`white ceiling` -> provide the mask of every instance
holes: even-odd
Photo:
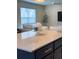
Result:
[[[37,4],[44,5],[55,4],[62,4],[62,0],[44,0],[46,1],[41,3],[37,2],[36,2],[32,0],[18,0],[20,1],[29,2]]]

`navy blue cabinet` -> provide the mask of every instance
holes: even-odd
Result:
[[[36,51],[36,59],[41,59],[46,56],[52,52],[53,52],[53,43],[51,43],[41,48]]]
[[[62,59],[62,47],[60,47],[54,51],[54,59]]]
[[[60,38],[54,42],[54,50],[62,46],[62,38]]]
[[[54,57],[53,59],[62,59],[62,38],[59,38],[59,40],[56,40],[54,43],[54,49],[53,53]]]
[[[35,59],[35,54],[33,53],[28,52],[18,49],[17,50],[17,59]]]
[[[61,58],[62,54],[62,47],[61,49],[62,43],[62,38],[59,38],[59,39],[44,46],[40,48],[35,51],[31,52],[24,51],[19,49],[17,49],[17,59],[63,59]]]
[[[52,59],[53,55],[52,57],[52,54],[50,54],[46,56],[42,59]]]

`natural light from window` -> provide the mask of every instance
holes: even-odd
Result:
[[[24,8],[20,8],[21,16],[21,24],[35,24],[36,22],[36,10],[34,9]]]

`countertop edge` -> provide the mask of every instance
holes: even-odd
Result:
[[[16,48],[27,52],[33,53],[31,52],[34,52],[43,47],[59,39],[60,38],[62,38],[62,36],[58,37],[57,36],[56,40],[55,40],[43,45],[43,46],[40,47],[35,49],[36,50],[28,50],[20,48]]]

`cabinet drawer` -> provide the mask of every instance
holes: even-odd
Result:
[[[52,52],[53,50],[53,44],[48,44],[50,45],[45,46],[37,51],[36,54],[36,59],[40,59],[46,55]]]
[[[54,49],[56,49],[61,46],[62,46],[62,38],[60,38],[54,42]]]

